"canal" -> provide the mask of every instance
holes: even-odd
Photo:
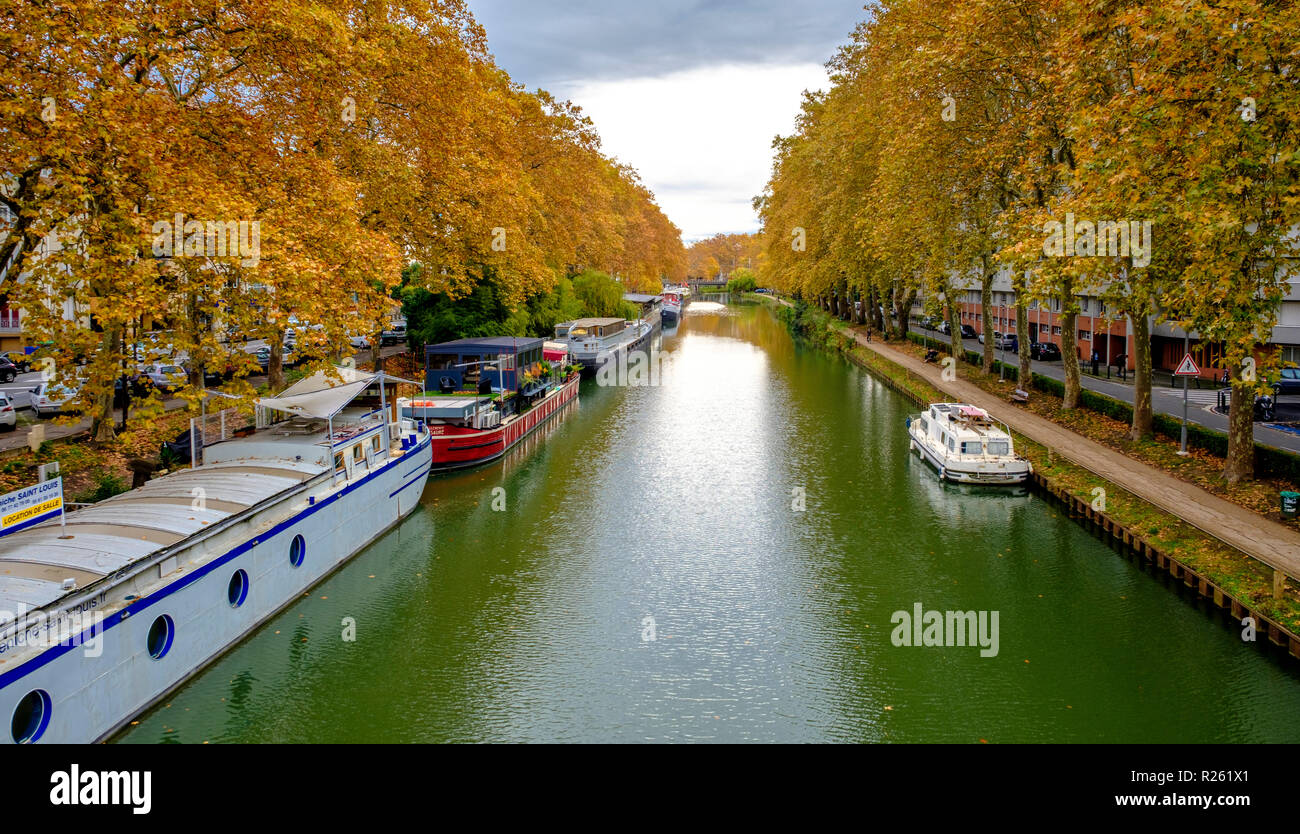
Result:
[[[511,741],[1300,742],[1300,679],[1291,662],[1242,641],[1238,629],[1098,541],[1045,501],[1027,494],[975,493],[942,485],[909,450],[903,422],[915,406],[852,364],[796,346],[766,307],[696,303],[678,329],[665,334],[659,385],[619,388],[584,381],[579,405],[503,463],[430,480],[419,511],[119,735],[121,742],[366,742]],[[978,646],[894,646],[894,613],[923,610],[997,612],[997,655],[983,656]]]

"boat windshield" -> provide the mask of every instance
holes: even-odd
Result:
[[[991,455],[1008,455],[1010,452],[1010,446],[1009,441],[1003,440],[989,440],[987,444],[988,453]]]

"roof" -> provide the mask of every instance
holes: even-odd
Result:
[[[325,471],[324,467],[306,461],[268,460],[246,463],[215,464],[193,469],[186,469],[148,482],[143,486],[66,515],[66,540],[57,519],[0,538],[0,612],[21,612],[45,606],[137,561],[203,531]],[[195,487],[204,489],[205,509],[199,510],[192,506]],[[75,579],[77,590],[63,590],[64,579]]]
[[[546,340],[535,337],[522,337],[494,336],[461,339],[432,345],[426,345],[426,353],[463,353],[472,350],[489,351],[500,353],[516,353],[539,347]]]
[[[639,304],[644,304],[656,300],[662,299],[662,295],[656,295],[637,293],[625,293],[623,296],[624,299]]]
[[[625,320],[621,318],[611,317],[605,318],[584,318],[578,319],[570,323],[570,327],[586,326],[584,327],[601,326],[624,322]]]

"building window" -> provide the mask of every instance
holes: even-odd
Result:
[[[1091,331],[1081,330],[1078,333],[1078,339],[1081,341],[1090,341],[1092,337]]]
[[[1086,313],[1089,309],[1089,299],[1086,297],[1081,297],[1080,302],[1081,311]]]
[[[1280,359],[1283,364],[1292,365],[1300,365],[1300,346],[1290,345],[1281,346]]]
[[[292,539],[289,555],[290,564],[294,567],[299,567],[303,564],[305,557],[305,540],[301,535],[297,535]]]
[[[162,659],[171,648],[174,636],[174,623],[171,617],[167,615],[161,615],[155,619],[149,630],[147,637],[147,647],[150,655],[155,659]]]
[[[1051,310],[1054,312],[1060,312],[1061,308],[1061,302],[1059,298],[1053,298],[1051,304]]]
[[[1062,335],[1062,328],[1058,325],[1053,325],[1051,329],[1052,335],[1056,335],[1058,336]]]
[[[243,569],[235,571],[232,575],[228,585],[228,600],[231,607],[238,608],[245,602],[248,593],[249,581],[247,573]]]
[[[11,723],[11,732],[14,742],[19,744],[33,743],[41,737],[47,728],[50,721],[52,702],[48,693],[43,690],[33,690],[25,695],[19,702],[14,712]]]

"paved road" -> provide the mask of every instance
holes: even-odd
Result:
[[[1212,410],[1217,403],[1217,387],[1191,388],[1188,393],[1188,421],[1225,433],[1229,430],[1227,416]],[[1300,431],[1291,431],[1258,423],[1254,427],[1255,440],[1262,444],[1300,453]],[[1085,388],[1131,404],[1134,400],[1131,374],[1128,383],[1081,374],[1081,384]],[[1183,393],[1181,386],[1175,389],[1156,385],[1152,395],[1154,411],[1182,419]],[[1063,362],[1031,361],[1032,371],[1057,380],[1064,380]],[[1278,403],[1279,418],[1300,420],[1300,402]],[[976,339],[966,339],[963,343],[969,351],[982,352],[983,347]],[[921,329],[916,332],[947,342],[947,337],[936,332]],[[1005,359],[1008,365],[1017,364],[1017,354],[1008,352]],[[1001,351],[995,351],[995,359],[1002,356]]]
[[[1209,492],[1075,433],[1048,420],[1018,407],[963,380],[943,381],[940,368],[877,341],[868,342],[861,336],[856,336],[858,343],[904,367],[953,399],[978,405],[1019,433],[1150,503],[1196,527],[1208,535],[1292,577],[1300,578],[1300,533],[1221,498]]]

